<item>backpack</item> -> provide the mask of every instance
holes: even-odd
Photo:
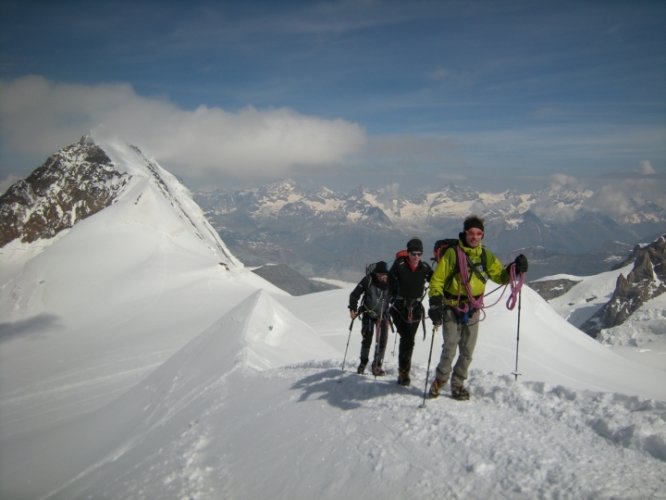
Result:
[[[366,265],[365,269],[366,277],[370,276],[374,271],[375,267],[377,266],[378,262],[374,262]]]
[[[364,294],[362,304],[366,314],[368,314],[371,318],[376,319],[382,316],[388,307],[388,287],[385,289],[381,289],[375,286],[372,281],[372,274],[380,261],[366,264],[366,272],[367,286],[366,291]]]
[[[440,239],[435,242],[433,250],[433,256],[431,259],[436,266],[443,254],[447,248],[457,246],[459,239]]]
[[[431,259],[434,263],[433,267],[436,267],[439,261],[447,249],[451,247],[456,248],[460,240],[451,238],[436,240],[433,250],[433,256]],[[481,259],[481,269],[477,268],[479,266],[468,264],[472,271],[474,273],[485,283],[487,280],[487,258],[486,249],[482,246]],[[456,250],[456,272],[459,273],[458,253]],[[448,287],[453,277],[452,275],[445,285],[445,288]]]

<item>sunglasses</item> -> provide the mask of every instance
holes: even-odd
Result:
[[[421,256],[422,254],[422,252],[409,252],[409,255],[414,256]]]

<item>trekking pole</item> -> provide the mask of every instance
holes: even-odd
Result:
[[[350,340],[354,321],[355,321],[356,317],[354,317],[351,321],[349,329],[349,332],[347,341],[343,360],[340,377],[338,383],[342,383],[342,378],[344,371],[347,353]]]
[[[372,373],[376,380],[377,376],[376,371],[377,373],[377,365],[379,361],[380,353],[380,348],[381,330],[382,326],[381,325],[381,320],[375,323],[375,343],[374,358],[371,365],[371,369]]]
[[[375,325],[375,345],[374,358],[371,367],[372,373],[376,380],[379,369],[378,366],[381,366],[381,362],[383,359],[383,355],[381,352],[380,346],[382,335],[382,324],[384,320],[384,298],[381,299],[380,306],[380,312],[379,317]]]
[[[423,340],[425,341],[427,333],[426,334],[425,319],[425,311],[423,311],[422,318],[423,336]]]
[[[429,372],[431,361],[433,347],[435,334],[438,328],[438,325],[433,325],[432,335],[429,355],[427,367],[426,377],[423,397],[423,401],[419,408],[425,408],[426,404],[427,391],[428,385]]]
[[[516,348],[515,371],[511,373],[515,376],[515,381],[517,381],[519,375],[522,375],[518,371],[518,356],[520,328],[521,308],[521,299],[523,293],[519,292],[518,297],[518,318],[517,327]]]
[[[392,352],[392,357],[395,358],[395,351],[397,343],[397,333],[394,327],[393,323],[389,316],[388,320],[388,324],[390,328],[391,333],[394,333],[394,344]],[[388,338],[387,341],[388,343]]]

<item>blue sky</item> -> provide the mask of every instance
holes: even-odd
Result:
[[[555,174],[590,180],[647,176],[663,184],[666,161],[666,3],[662,1],[441,1],[349,0],[322,2],[257,1],[217,2],[150,2],[0,1],[0,179],[25,175],[53,152],[90,130],[134,143],[192,186],[248,184],[286,177],[343,188],[359,184],[416,187],[453,181],[483,188],[507,188],[542,184]]]

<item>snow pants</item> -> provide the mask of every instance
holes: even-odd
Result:
[[[446,382],[451,377],[451,386],[462,386],[467,378],[470,365],[477,340],[480,312],[476,311],[469,319],[467,323],[463,323],[463,318],[459,316],[453,308],[448,307],[444,309],[443,322],[443,336],[444,340],[439,363],[436,370],[436,376],[438,380]],[[451,376],[452,367],[457,349],[459,353]]]
[[[365,313],[362,317],[362,326],[361,330],[362,338],[360,358],[361,363],[367,364],[369,360],[369,354],[373,339],[375,336],[378,320],[372,318]],[[375,345],[375,353],[373,361],[381,363],[383,360],[388,340],[388,319],[384,318],[379,326],[379,343]]]

